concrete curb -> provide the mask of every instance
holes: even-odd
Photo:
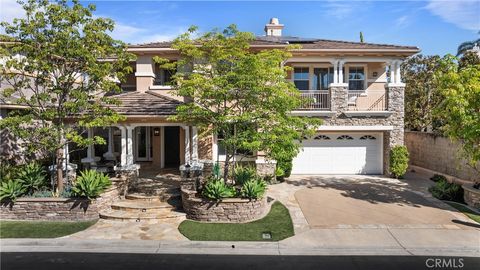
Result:
[[[90,253],[130,253],[153,254],[204,254],[227,255],[373,255],[384,256],[388,255],[401,256],[453,256],[480,257],[480,251],[478,247],[457,247],[453,248],[423,247],[408,248],[402,247],[387,247],[365,246],[361,247],[347,246],[328,246],[309,248],[294,248],[283,245],[279,242],[221,242],[189,241],[164,241],[142,240],[83,240],[61,239],[2,239],[0,252],[63,252]]]

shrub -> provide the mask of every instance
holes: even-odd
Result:
[[[39,190],[46,185],[46,174],[42,166],[36,163],[29,163],[21,168],[18,172],[16,176],[16,180],[22,184],[25,190],[25,194],[31,194]]]
[[[14,180],[10,180],[2,182],[0,185],[0,201],[6,200],[10,200],[14,202],[16,201],[16,199],[25,193],[25,191],[24,186],[19,182]]]
[[[224,198],[234,197],[236,194],[236,189],[232,186],[227,185],[221,178],[210,178],[205,185],[202,191],[202,195],[207,198],[217,200]]]
[[[14,166],[6,162],[2,161],[1,163],[0,161],[0,182],[6,182],[9,180],[14,180],[16,175],[17,175],[18,167],[16,166]]]
[[[443,181],[447,181],[446,177],[442,175],[436,174],[434,176],[429,179],[435,182]]]
[[[277,161],[277,168],[278,172],[282,172],[283,171],[282,175],[279,175],[276,170],[277,177],[278,177],[281,179],[290,177],[293,164],[291,159],[289,160],[284,160],[280,159],[278,160]]]
[[[242,187],[240,192],[242,197],[252,199],[257,199],[262,198],[266,191],[266,189],[267,185],[265,181],[259,178],[255,179],[252,179],[245,182]]]
[[[393,177],[397,178],[402,178],[405,174],[407,171],[409,159],[409,154],[407,149],[406,146],[395,146],[391,149],[390,158],[390,171]]]
[[[78,176],[72,189],[72,195],[80,197],[86,197],[90,199],[98,197],[104,191],[110,186],[111,186],[111,182],[108,176],[94,170],[85,170],[80,173],[80,176]]]
[[[256,174],[256,169],[252,166],[236,166],[233,172],[236,185],[237,184],[243,185],[245,182],[255,177],[257,173]]]
[[[464,202],[463,197],[463,189],[460,184],[453,183],[449,183],[446,179],[442,179],[435,183],[435,185],[429,188],[429,190],[434,197],[441,200],[446,200],[458,202],[462,203]]]

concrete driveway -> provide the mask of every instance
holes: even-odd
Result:
[[[430,181],[409,178],[402,180],[398,180],[381,177],[363,176],[295,176],[289,179],[289,184],[300,188],[294,193],[296,199],[310,228],[421,228],[444,229],[471,229],[476,227],[470,226],[472,221],[446,204],[431,197],[427,190]]]

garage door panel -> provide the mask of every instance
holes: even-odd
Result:
[[[292,174],[381,174],[383,169],[382,156],[382,134],[369,134],[374,138],[359,139],[366,134],[350,134],[329,134],[330,140],[307,140],[302,143],[302,148],[299,154],[293,161],[293,165]],[[348,135],[351,139],[338,140],[337,138],[343,135]]]

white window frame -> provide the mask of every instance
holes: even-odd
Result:
[[[291,62],[290,67],[292,67],[292,72],[290,81],[294,84],[294,68],[308,68],[309,70],[309,78],[308,76],[309,84],[309,89],[307,90],[298,90],[303,92],[322,91],[327,91],[325,90],[315,90],[314,87],[313,83],[314,73],[314,68],[332,68],[333,70],[334,66],[330,63],[292,63]]]
[[[354,91],[362,91],[366,92],[368,87],[367,83],[368,79],[368,64],[362,63],[353,63],[349,64],[344,64],[346,76],[347,82],[345,82],[349,85],[350,80],[349,78],[350,72],[350,68],[359,68],[357,67],[363,68],[364,73],[363,88],[362,90],[351,90]],[[350,90],[352,89],[347,89]]]

